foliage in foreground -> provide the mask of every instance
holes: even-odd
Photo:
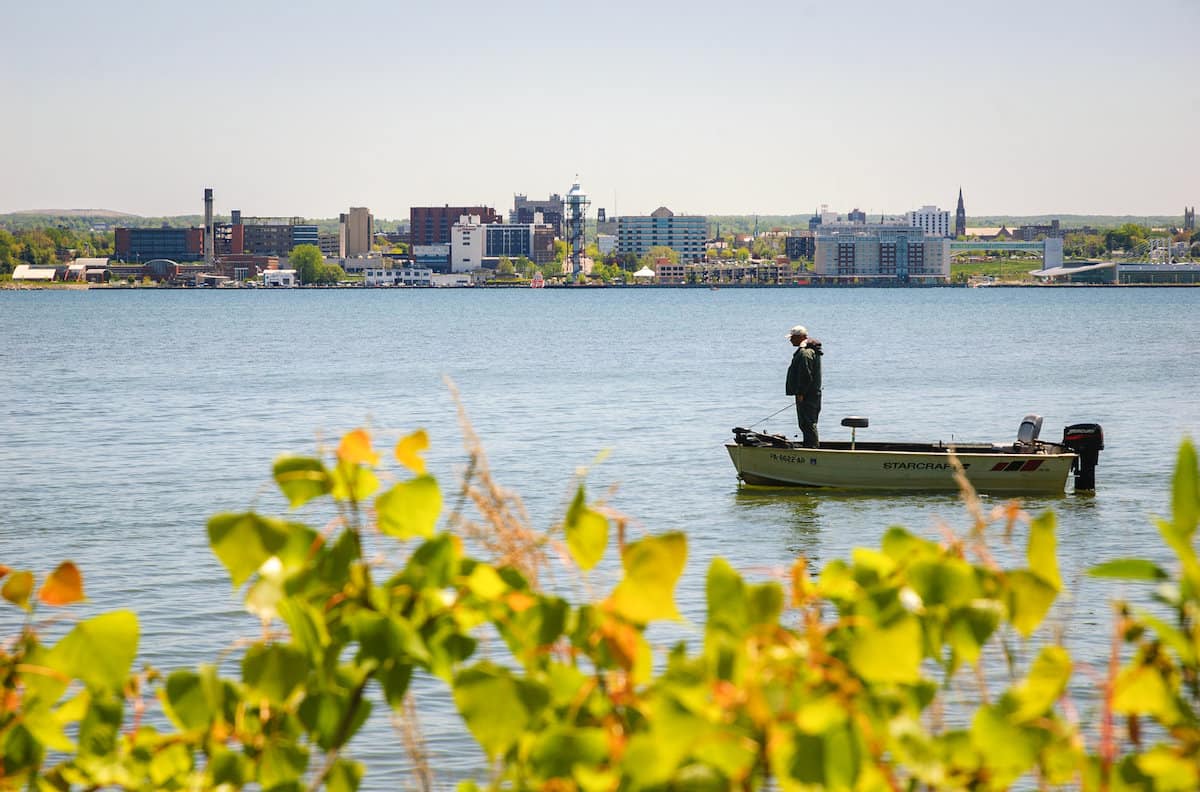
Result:
[[[674,532],[626,542],[624,520],[578,488],[562,523],[546,535],[530,532],[518,499],[494,486],[480,453],[474,452],[461,495],[480,511],[475,523],[454,510],[443,520],[442,493],[422,464],[423,432],[400,439],[394,455],[408,472],[384,489],[380,461],[365,431],[346,434],[331,458],[283,457],[273,475],[292,506],[332,498],[339,516],[322,529],[253,512],[215,515],[207,524],[211,546],[263,627],[262,638],[240,652],[240,676],[223,679],[214,667],[133,673],[139,622],[127,611],[83,620],[51,647],[39,635],[43,613],[83,599],[81,574],[67,561],[37,585],[32,572],[0,568],[5,601],[28,612],[27,627],[0,652],[0,788],[261,789],[357,789],[367,770],[348,755],[351,739],[373,715],[371,699],[385,702],[414,758],[414,782],[429,789],[435,784],[418,743],[411,681],[417,673],[438,678],[489,760],[491,787],[552,790],[776,789],[793,790],[1005,789],[1021,778],[1087,789],[1192,790],[1199,785],[1200,564],[1194,543],[1200,504],[1195,449],[1186,441],[1180,449],[1171,516],[1157,527],[1179,562],[1173,574],[1146,560],[1111,560],[1092,574],[1154,583],[1159,616],[1118,603],[1110,668],[1096,673],[1095,700],[1078,709],[1065,692],[1081,670],[1061,645],[1021,641],[1035,635],[1062,589],[1052,513],[1030,521],[1023,564],[1003,569],[983,542],[990,523],[979,510],[970,535],[935,543],[892,527],[880,545],[828,563],[815,579],[800,558],[785,582],[750,583],[719,558],[707,569],[707,615],[700,646],[675,645],[655,662],[645,627],[680,617],[672,594],[686,562],[687,538]],[[585,576],[615,547],[619,553],[621,579],[606,596],[579,604],[541,588],[556,550]],[[969,689],[975,704],[966,719],[943,718],[948,699]],[[403,560],[394,567],[363,551],[369,531]],[[148,726],[142,713],[157,700],[174,728]],[[1009,532],[1023,516],[1014,505],[994,516]],[[478,645],[484,635],[500,636],[487,660]],[[1099,723],[1079,723],[1077,711],[1098,711]],[[1007,688],[994,691],[998,657]],[[491,561],[469,557],[466,546],[477,546]]]

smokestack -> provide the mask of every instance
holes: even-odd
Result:
[[[204,193],[204,260],[206,265],[211,267],[213,263],[214,235],[213,220],[213,190],[210,188],[205,188]]]

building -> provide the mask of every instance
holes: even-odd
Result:
[[[1188,231],[1195,231],[1195,208],[1194,206],[1189,209],[1185,206],[1183,230]]]
[[[697,215],[677,216],[666,207],[660,207],[648,216],[622,216],[618,218],[617,254],[632,254],[641,257],[655,247],[668,247],[676,251],[683,262],[703,260],[707,233],[706,217]]]
[[[319,233],[317,244],[323,256],[327,258],[335,258],[342,257],[341,240],[340,234],[330,233]]]
[[[299,285],[297,271],[293,269],[276,269],[263,272],[263,284],[265,287],[288,288],[293,288]]]
[[[787,236],[784,241],[785,247],[785,253],[788,259],[792,260],[807,259],[811,260],[815,254],[815,236],[813,232],[797,231]]]
[[[351,207],[348,213],[339,215],[339,235],[341,242],[339,252],[339,257],[348,257],[365,255],[370,252],[372,246],[374,226],[374,220],[368,209],[364,207]]]
[[[1064,235],[1061,229],[1059,219],[1053,219],[1050,224],[1041,224],[1016,227],[1013,232],[1013,237],[1022,241],[1033,241],[1040,237],[1049,238],[1062,238]]]
[[[851,223],[866,224],[867,220],[866,213],[860,210],[857,207],[850,211],[847,216],[847,221]]]
[[[606,256],[615,252],[617,242],[617,238],[615,234],[602,233],[598,233],[597,238],[597,246],[602,256]]]
[[[497,223],[485,225],[485,241],[484,256],[490,258],[505,256],[511,258],[525,257],[538,264],[548,263],[554,259],[554,227],[548,223],[541,224],[529,223]]]
[[[956,210],[955,223],[955,238],[963,238],[966,234],[966,225],[967,221],[961,186],[960,188]]]
[[[432,286],[433,273],[431,269],[406,266],[388,261],[381,265],[363,270],[364,285],[371,287],[388,286],[398,286],[427,287]]]
[[[818,230],[815,241],[814,274],[825,282],[859,282],[928,284],[948,282],[950,273],[950,240],[943,235],[929,234],[917,227],[869,225],[858,229]]]
[[[414,246],[421,246],[449,244],[451,240],[451,228],[463,216],[478,216],[482,224],[498,223],[503,220],[494,209],[485,206],[463,207],[453,207],[447,205],[439,207],[410,207],[410,225],[411,241]]]
[[[200,228],[119,228],[114,229],[114,256],[124,261],[130,260],[143,262],[159,258],[177,261],[201,261],[204,257],[203,241],[205,232]]]
[[[451,252],[449,273],[470,272],[481,268],[485,249],[486,237],[480,217],[476,215],[464,215],[452,226],[450,244]]]
[[[552,194],[545,200],[531,200],[522,194],[515,194],[514,199],[514,207],[509,216],[509,224],[525,224],[544,223],[553,226],[555,236],[562,237],[565,212],[564,198],[557,194]]]
[[[927,236],[933,236],[948,237],[952,236],[950,224],[949,212],[932,205],[926,205],[917,210],[906,213],[905,218],[907,226],[923,230]]]

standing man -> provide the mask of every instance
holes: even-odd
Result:
[[[805,327],[798,325],[791,329],[788,337],[795,349],[786,379],[786,395],[795,395],[798,423],[803,435],[803,446],[813,448],[819,447],[817,424],[821,407],[821,341],[809,338]]]

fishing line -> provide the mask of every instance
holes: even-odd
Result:
[[[749,427],[753,427],[761,424],[779,414],[790,407],[794,406],[794,402],[789,402],[788,404],[774,413],[764,418],[749,424]]]

